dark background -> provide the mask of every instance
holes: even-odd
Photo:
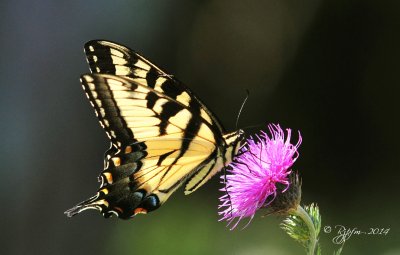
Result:
[[[217,209],[220,185],[216,177],[194,194],[186,197],[180,189],[163,207],[153,213],[130,220],[104,219],[96,212],[90,211],[70,219],[62,215],[65,210],[94,193],[98,186],[96,179],[102,168],[103,153],[108,147],[108,142],[79,84],[78,76],[89,71],[83,53],[83,44],[90,39],[108,39],[124,44],[136,50],[190,86],[217,115],[228,130],[234,130],[237,112],[249,88],[250,96],[239,121],[240,128],[258,124],[276,123],[301,131],[303,138],[299,159],[294,166],[303,178],[303,203],[317,202],[321,209],[323,226],[339,224],[367,231],[371,228],[391,228],[386,236],[352,236],[345,245],[344,254],[400,254],[399,233],[399,149],[400,1],[309,0],[234,1],[230,0],[198,1],[6,1],[0,2],[0,71],[1,183],[0,187],[1,205],[0,254],[302,254],[302,248],[278,228],[281,218],[258,215],[247,229],[230,231],[218,220]],[[324,254],[331,254],[336,246],[330,241],[336,234],[320,233]],[[245,129],[250,134],[258,129]]]

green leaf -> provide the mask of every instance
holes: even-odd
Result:
[[[308,254],[312,255],[317,254],[321,254],[321,249],[318,243],[318,235],[320,231],[321,227],[321,217],[319,212],[318,205],[312,204],[303,208],[299,205],[296,210],[289,211],[289,215],[281,224],[281,228],[291,237],[296,241],[300,243],[305,249]]]
[[[333,255],[340,255],[343,249],[343,247],[345,243],[345,241],[340,248],[336,251],[334,251]]]
[[[309,231],[307,226],[301,218],[297,216],[293,215],[289,215],[281,224],[281,228],[291,237],[295,240],[299,242],[300,244],[306,248],[308,245],[309,235]]]
[[[321,247],[320,246],[318,242],[317,247],[317,252],[316,250],[317,254],[316,252],[317,255],[322,255]]]
[[[321,227],[321,215],[320,215],[318,206],[315,204],[313,203],[309,206],[304,206],[305,211],[308,213],[312,221],[316,232],[316,236],[318,237]]]

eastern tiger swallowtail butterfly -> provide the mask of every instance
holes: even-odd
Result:
[[[121,218],[130,218],[137,214],[150,212],[161,206],[177,188],[186,183],[185,194],[189,194],[197,189],[230,162],[239,149],[244,135],[242,130],[226,133],[219,121],[203,103],[182,83],[173,76],[169,75],[134,51],[126,47],[109,41],[94,40],[86,43],[84,47],[91,74],[81,75],[82,86],[102,126],[111,142],[110,149],[105,153],[104,168],[99,177],[101,185],[96,194],[65,212],[67,216],[71,217],[87,209],[98,209],[106,218],[114,214]]]

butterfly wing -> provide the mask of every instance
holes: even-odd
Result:
[[[85,52],[91,73],[96,73],[111,74],[130,78],[135,82],[142,85],[150,87],[159,92],[164,94],[173,99],[195,110],[199,111],[203,119],[213,126],[217,130],[222,133],[226,132],[216,117],[187,86],[172,76],[166,73],[138,53],[125,46],[110,41],[100,40],[93,40],[86,43],[84,47]]]
[[[105,157],[105,168],[100,177],[102,184],[95,196],[79,204],[65,213],[70,217],[86,209],[98,209],[106,216],[116,214],[122,218],[128,218],[138,213],[143,213],[157,209],[181,184],[198,174],[199,170],[209,171],[217,157],[219,147],[223,140],[221,133],[197,112],[191,106],[192,99],[187,105],[147,86],[139,84],[130,79],[107,74],[82,75],[81,82],[101,124],[111,141],[112,145]]]
[[[226,132],[217,118],[186,85],[181,82],[174,77],[165,72],[138,53],[125,46],[110,41],[100,40],[93,40],[86,43],[84,48],[91,73],[98,73],[111,74],[129,78],[136,83],[149,87],[173,99],[190,108],[191,111],[201,115],[204,120],[209,124],[215,134],[223,134]],[[199,188],[219,170],[223,167],[224,163],[218,162],[208,162],[210,163],[190,179],[185,188],[185,194],[189,194]]]

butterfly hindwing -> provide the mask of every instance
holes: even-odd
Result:
[[[133,83],[128,79],[112,75],[101,74],[83,75],[81,81],[84,89],[95,110],[101,124],[112,142],[112,146],[106,155],[105,168],[101,175],[102,185],[95,200],[86,206],[94,206],[101,209],[105,215],[111,212],[117,213],[121,217],[130,217],[138,207],[141,212],[154,210],[160,205],[185,181],[210,161],[214,160],[217,149],[217,143],[214,132],[210,129],[210,124],[199,115],[177,101],[148,87]],[[78,212],[85,207],[79,207],[70,213]]]

